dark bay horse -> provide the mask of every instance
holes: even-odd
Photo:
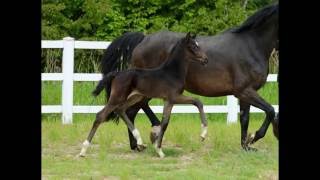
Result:
[[[172,49],[168,56],[168,59],[158,67],[151,69],[142,69],[136,68],[119,72],[111,72],[104,76],[97,86],[93,93],[95,96],[99,95],[102,90],[106,88],[108,101],[106,105],[97,115],[87,139],[84,141],[82,149],[79,155],[84,156],[97,129],[102,122],[110,120],[113,112],[117,113],[125,122],[137,142],[137,147],[140,151],[145,148],[138,130],[131,121],[127,115],[126,112],[128,108],[142,100],[144,97],[149,98],[160,98],[164,100],[165,104],[163,112],[163,117],[161,123],[159,135],[156,137],[154,145],[159,156],[163,159],[164,155],[161,148],[162,139],[169,122],[171,111],[174,104],[192,104],[197,107],[200,113],[202,132],[200,136],[204,139],[207,132],[207,122],[203,108],[203,104],[199,100],[182,95],[185,85],[185,80],[189,65],[189,61],[204,65],[207,64],[208,60],[207,56],[201,49],[195,39],[195,36],[191,36],[189,32],[184,38],[179,39]]]
[[[272,122],[274,134],[278,140],[278,125],[274,120],[275,112],[273,107],[260,96],[257,92],[266,82],[269,68],[269,58],[273,49],[278,47],[278,13],[279,9],[278,4],[273,4],[261,9],[248,18],[243,24],[238,27],[232,28],[214,36],[202,36],[196,37],[200,47],[204,50],[208,57],[208,66],[204,67],[196,63],[190,63],[190,67],[187,73],[186,82],[186,90],[198,95],[210,97],[215,97],[229,95],[234,95],[239,99],[240,107],[241,141],[241,146],[246,150],[254,150],[249,145],[264,137],[271,122]],[[105,54],[102,60],[102,72],[104,75],[115,70],[120,70],[132,67],[147,68],[153,68],[159,66],[167,57],[174,44],[185,34],[165,31],[154,33],[155,34],[145,35],[139,32],[131,32],[123,35],[112,42],[110,46],[106,49]],[[152,123],[151,139],[158,135],[157,127],[160,123],[148,105],[149,98],[128,109],[127,113],[131,121],[134,123],[134,119],[138,111],[142,108]],[[261,127],[254,134],[248,135],[249,113],[251,104],[265,112],[266,117]],[[136,141],[129,130],[130,147],[133,149],[137,148]]]

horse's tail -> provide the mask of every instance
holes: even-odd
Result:
[[[134,48],[145,38],[144,34],[140,32],[129,32],[124,34],[116,39],[110,44],[106,50],[102,59],[101,65],[102,69],[102,74],[105,75],[113,71],[119,71],[123,70],[127,68]]]
[[[114,71],[109,73],[108,74],[103,76],[102,80],[100,80],[94,91],[93,90],[92,95],[96,97],[97,96],[100,94],[103,89],[105,89],[107,96],[107,101],[109,100],[111,92],[111,84],[114,77],[119,73]],[[119,122],[119,116],[114,112],[112,112],[107,118],[107,120],[112,120],[118,124]]]

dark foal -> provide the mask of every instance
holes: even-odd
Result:
[[[101,111],[97,113],[96,119],[91,130],[87,140],[83,143],[83,147],[80,153],[80,156],[85,156],[85,153],[98,127],[102,122],[107,121],[112,118],[114,112],[118,114],[124,121],[136,140],[137,140],[138,150],[142,150],[145,148],[141,139],[139,131],[135,127],[126,114],[126,110],[130,107],[140,102],[145,98],[160,98],[164,100],[163,116],[160,126],[160,133],[155,139],[154,144],[157,152],[160,157],[163,158],[164,154],[161,149],[162,139],[168,125],[172,108],[174,104],[193,104],[199,109],[202,125],[202,131],[201,136],[203,141],[207,133],[207,121],[203,109],[203,105],[199,100],[182,95],[185,84],[185,79],[188,69],[189,61],[194,61],[205,65],[208,61],[206,54],[201,49],[195,40],[195,36],[191,37],[189,32],[185,37],[180,39],[176,44],[168,57],[168,60],[159,67],[154,69],[133,69],[120,72],[112,72],[105,76],[99,83],[93,95],[97,95],[105,88],[108,95],[108,103]]]

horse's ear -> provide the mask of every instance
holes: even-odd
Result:
[[[191,37],[194,39],[196,38],[197,34],[195,34]]]

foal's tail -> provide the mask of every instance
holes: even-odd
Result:
[[[118,72],[113,71],[113,72],[108,73],[108,74],[103,76],[102,80],[100,80],[94,91],[93,90],[92,95],[96,97],[97,96],[100,94],[103,89],[105,89],[107,94],[107,100],[109,100],[111,91],[111,83],[114,78],[117,74]]]
[[[105,75],[113,71],[119,71],[124,70],[127,68],[130,61],[131,56],[134,49],[144,38],[145,37],[143,33],[139,32],[129,32],[124,34],[116,39],[110,44],[106,50],[102,59],[101,64],[102,74]]]
[[[109,73],[108,74],[103,76],[102,80],[100,80],[94,91],[93,90],[92,95],[96,97],[97,96],[101,93],[103,89],[105,89],[107,96],[107,100],[109,100],[111,92],[111,85],[112,81],[114,78],[118,73],[119,72],[114,71]],[[112,120],[118,124],[119,120],[119,116],[114,112],[112,112],[107,118],[107,120]]]
[[[98,96],[105,87],[108,101],[110,97],[111,87],[111,83],[113,79],[117,73],[114,71],[119,71],[127,69],[129,63],[134,49],[145,37],[143,33],[139,32],[128,32],[119,37],[112,42],[105,51],[102,59],[101,64],[102,73],[104,77],[99,83],[96,88],[92,93],[94,96]],[[106,119],[114,119],[115,123],[119,121],[119,117],[116,113],[112,112]]]

